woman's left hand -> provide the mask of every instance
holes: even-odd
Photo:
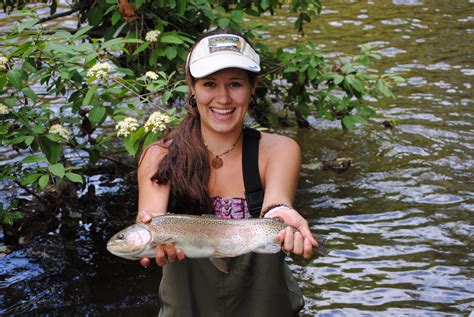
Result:
[[[313,248],[318,246],[317,242],[310,231],[308,223],[296,210],[286,207],[282,207],[273,209],[264,216],[270,218],[278,217],[282,218],[285,224],[290,226],[280,232],[277,237],[277,242],[282,244],[282,247],[285,252],[291,252],[297,255],[302,255],[305,259],[309,259],[313,253]],[[295,228],[298,230],[294,232],[291,227]]]

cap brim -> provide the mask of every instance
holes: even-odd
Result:
[[[252,60],[246,57],[240,55],[232,54],[224,54],[220,55],[216,55],[203,58],[195,62],[190,65],[190,71],[191,75],[195,78],[201,78],[220,70],[227,68],[238,68],[253,72],[258,72],[261,70],[258,64]]]

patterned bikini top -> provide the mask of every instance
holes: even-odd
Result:
[[[230,197],[223,197],[217,196],[212,198],[215,215],[219,218],[224,219],[237,219],[250,218],[251,216],[248,209],[247,202],[245,198]]]

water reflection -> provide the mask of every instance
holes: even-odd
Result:
[[[372,126],[348,133],[340,131],[340,123],[330,123],[315,119],[311,121],[318,130],[293,134],[303,149],[304,163],[319,162],[329,151],[340,157],[354,157],[354,166],[344,173],[319,172],[309,169],[303,170],[295,206],[309,219],[314,231],[328,238],[329,255],[307,261],[288,259],[306,296],[305,315],[310,316],[465,316],[474,309],[474,185],[473,179],[474,161],[474,117],[472,88],[474,71],[472,55],[474,36],[472,29],[472,1],[426,1],[408,0],[354,1],[334,0],[322,2],[325,6],[321,16],[305,29],[307,36],[320,47],[336,56],[357,53],[360,43],[376,43],[382,45],[383,61],[376,65],[377,69],[401,72],[409,80],[396,89],[397,99],[376,104],[380,116]],[[105,253],[104,242],[112,230],[110,226],[98,227],[82,224],[74,242],[66,242],[57,237],[51,240],[33,242],[38,249],[11,254],[1,260],[0,314],[27,312],[69,314],[155,314],[157,309],[156,289],[159,272],[156,268],[145,271],[136,264],[111,257]],[[263,19],[271,26],[264,37],[271,44],[290,48],[302,40],[287,31],[296,18],[287,16],[269,17]],[[118,179],[110,187],[100,186],[97,195],[129,195],[123,180]],[[384,119],[394,119],[397,124],[393,130],[386,130],[378,123]],[[100,184],[100,178],[90,178],[90,184]],[[0,151],[2,159],[9,155]]]

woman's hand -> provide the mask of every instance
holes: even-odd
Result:
[[[309,228],[308,223],[295,209],[284,206],[273,209],[266,214],[264,218],[271,218],[278,217],[282,218],[285,224],[290,226],[280,232],[277,237],[277,242],[282,244],[282,247],[285,252],[291,252],[297,255],[302,255],[305,259],[309,259],[313,253],[313,248],[319,245],[313,236]],[[292,227],[298,229],[294,233]]]
[[[176,250],[172,243],[168,243],[166,244],[161,244],[156,247],[156,253],[155,260],[158,266],[162,266],[168,261],[171,263],[176,261],[176,259],[181,260],[185,259],[185,255],[183,250]],[[137,216],[137,222],[147,223],[152,220],[152,215],[145,211],[140,211]],[[151,259],[147,258],[140,259],[140,264],[145,268],[150,265],[150,260]]]

